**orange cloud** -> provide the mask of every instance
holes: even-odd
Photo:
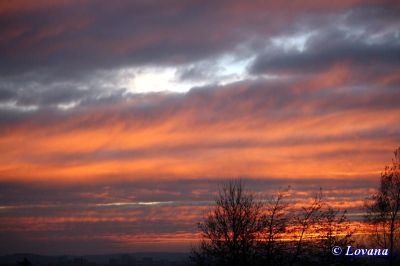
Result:
[[[76,182],[113,179],[124,180],[219,177],[232,177],[243,176],[257,178],[263,177],[274,178],[363,178],[376,177],[387,160],[381,156],[385,152],[389,160],[390,152],[397,144],[395,139],[384,136],[393,134],[399,121],[400,111],[396,109],[369,110],[357,108],[334,111],[328,99],[311,99],[299,103],[295,97],[278,111],[268,105],[255,109],[254,102],[243,100],[224,103],[223,99],[234,93],[246,96],[252,89],[241,86],[221,89],[208,95],[210,107],[204,109],[198,95],[189,93],[186,99],[182,99],[183,108],[169,114],[159,113],[160,119],[154,116],[146,121],[146,113],[143,118],[135,106],[135,102],[127,102],[118,107],[102,107],[74,114],[47,124],[34,122],[14,126],[2,131],[0,141],[0,181],[61,181]],[[260,89],[253,91],[268,100]],[[297,114],[290,112],[286,114],[290,110],[300,110]],[[276,112],[280,120],[271,114]]]

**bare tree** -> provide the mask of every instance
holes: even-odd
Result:
[[[311,204],[301,209],[300,213],[294,216],[293,221],[292,221],[294,225],[295,229],[295,246],[292,258],[290,265],[294,265],[298,261],[301,254],[303,253],[305,244],[305,239],[306,233],[312,226],[318,222],[319,216],[319,211],[322,206],[322,189],[315,196]]]
[[[347,211],[345,210],[341,212],[340,210],[332,208],[331,206],[327,206],[326,210],[323,210],[320,215],[320,220],[319,227],[317,231],[321,240],[323,249],[328,251],[330,253],[332,247],[337,246],[345,246],[351,243],[351,237],[354,231],[350,228],[350,224],[347,217]]]
[[[350,243],[352,233],[346,215],[346,211],[341,212],[332,208],[323,202],[321,189],[308,205],[298,210],[290,207],[286,200],[286,191],[281,192],[265,201],[256,200],[252,193],[244,191],[241,181],[231,181],[220,189],[213,208],[206,216],[203,222],[198,224],[202,239],[199,246],[191,252],[191,260],[194,265],[297,265],[326,262],[330,265],[347,264],[336,257],[332,258],[331,250],[333,246],[345,246]]]
[[[341,247],[345,247],[353,242],[352,238],[353,232],[347,217],[347,210],[342,211],[335,209],[328,205],[325,205],[321,211],[319,215],[319,221],[316,225],[316,231],[318,235],[318,239],[316,242],[318,251],[319,258],[319,262],[324,265],[341,265],[346,263],[344,262],[350,261],[346,258],[339,258],[335,256],[332,256],[331,251],[333,247],[337,246]]]
[[[264,206],[263,218],[263,226],[262,237],[260,243],[260,253],[264,261],[263,265],[275,265],[279,261],[283,260],[284,252],[286,251],[285,242],[281,240],[285,235],[288,223],[288,212],[287,214],[288,203],[284,201],[287,196],[287,191],[279,191],[276,196],[269,197]]]
[[[254,265],[256,259],[257,249],[257,240],[262,229],[262,206],[261,202],[255,200],[254,196],[250,193],[244,191],[241,181],[231,181],[221,189],[215,203],[217,203],[213,210],[209,213],[203,222],[198,225],[201,232],[202,240],[198,249],[192,251],[191,258],[195,265]]]
[[[379,190],[367,201],[366,206],[367,211],[366,220],[374,226],[375,233],[373,234],[374,242],[378,244],[383,248],[388,248],[390,255],[389,257],[390,265],[393,265],[394,257],[394,252],[397,247],[396,244],[399,237],[400,212],[400,147],[394,151],[395,158],[392,161],[392,165],[386,166],[384,171],[381,175],[381,180]]]

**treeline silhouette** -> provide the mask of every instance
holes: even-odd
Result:
[[[323,196],[322,190],[316,192],[312,201],[304,203],[302,207],[295,207],[289,200],[288,190],[282,190],[267,199],[259,199],[251,192],[246,190],[241,180],[231,181],[223,185],[215,201],[214,207],[198,225],[202,238],[198,246],[194,247],[191,252],[190,259],[191,265],[206,266],[282,265],[353,265],[400,265],[400,261],[397,255],[399,247],[400,197],[400,146],[394,153],[395,155],[391,165],[386,167],[380,178],[380,186],[373,195],[365,200],[365,222],[370,228],[366,235],[366,241],[355,237],[357,230],[348,219],[346,210],[335,209],[326,202]],[[353,248],[349,253],[354,254],[354,249],[364,249],[367,254],[356,256],[346,255],[348,245]]]

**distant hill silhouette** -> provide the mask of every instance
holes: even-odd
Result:
[[[145,266],[154,266],[161,265],[165,266],[174,265],[186,265],[189,253],[159,252],[141,252],[139,253],[125,253],[115,254],[93,255],[87,255],[79,256],[69,255],[49,256],[26,253],[13,254],[0,256],[0,266],[8,266],[17,265],[25,259],[32,263],[32,266],[46,266],[50,265],[57,266],[69,266],[88,265],[92,266],[101,265],[105,265],[132,266],[136,265]]]

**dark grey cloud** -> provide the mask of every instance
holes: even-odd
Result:
[[[373,35],[377,33],[381,33],[381,35],[380,37],[384,39],[389,37],[393,33],[384,30],[392,29],[392,27],[397,27],[399,23],[399,19],[400,7],[392,2],[391,6],[389,2],[389,5],[367,5],[363,6],[355,7],[351,9],[346,12],[345,21],[346,25],[355,25],[358,27],[364,27],[368,30],[363,34],[369,35]],[[386,33],[389,35],[383,34],[382,33]]]
[[[221,76],[216,74],[221,68],[214,63],[217,57],[228,54],[238,58],[257,56],[249,71],[254,75],[270,72],[293,71],[306,73],[324,69],[341,60],[350,61],[360,65],[378,64],[382,71],[386,73],[398,65],[399,43],[394,27],[399,23],[397,18],[398,8],[388,3],[372,3],[368,6],[343,4],[334,6],[319,1],[314,4],[299,2],[294,6],[259,2],[201,1],[168,1],[164,3],[148,1],[123,1],[110,5],[89,2],[78,6],[74,3],[28,6],[24,8],[5,6],[0,16],[0,32],[3,37],[0,46],[0,103],[12,103],[17,107],[46,109],[74,103],[78,106],[116,100],[128,95],[120,85],[118,71],[126,67],[167,66],[177,66],[177,79],[181,81],[203,81],[210,84],[218,82]],[[271,48],[270,41],[276,36],[302,34],[309,31],[318,33],[307,42],[308,49],[303,53],[283,50],[279,47]],[[2,110],[2,121],[8,122],[30,114],[14,109],[6,111]],[[361,27],[364,32],[361,36],[349,38],[345,35],[352,31],[357,31]],[[371,44],[366,42],[369,36],[375,36],[375,42]],[[344,29],[335,31],[334,24]],[[319,10],[312,14],[305,10]],[[377,72],[375,67],[370,72]]]
[[[330,67],[337,63],[349,63],[356,67],[364,67],[389,68],[389,70],[399,67],[400,61],[400,39],[399,37],[389,42],[382,44],[368,44],[360,40],[349,40],[344,38],[344,36],[340,36],[341,41],[335,40],[338,36],[326,34],[321,34],[323,37],[318,36],[309,40],[307,50],[303,52],[296,51],[284,52],[277,54],[265,54],[257,58],[249,70],[254,74],[267,73],[314,73],[326,70]]]
[[[109,209],[142,210],[148,208],[156,208],[200,205],[207,206],[212,202],[220,187],[228,181],[223,177],[212,177],[214,178],[166,180],[162,182],[156,180],[142,181],[104,182],[89,184],[69,184],[35,183],[25,184],[9,182],[1,182],[1,205],[15,208],[1,209],[3,213],[12,213],[17,216],[30,215],[59,215],[71,211],[83,211],[87,209]],[[334,189],[365,189],[374,187],[379,183],[379,179],[345,179],[331,180],[323,178],[306,179],[296,178],[279,179],[259,176],[259,179],[241,177],[246,188],[256,193],[270,194],[290,186],[294,191],[317,190],[321,187],[328,191]],[[96,206],[96,204],[120,203],[123,202],[172,202],[167,204],[138,206],[132,205],[102,205]]]
[[[85,72],[95,69],[107,69],[129,65],[162,64],[178,64],[200,60],[233,50],[239,45],[257,39],[261,40],[270,37],[277,32],[294,28],[299,19],[309,16],[308,10],[317,10],[324,15],[341,14],[350,8],[357,8],[357,4],[330,5],[323,1],[317,1],[311,5],[306,1],[293,4],[278,4],[270,2],[226,1],[195,1],[119,1],[111,5],[101,2],[55,4],[47,6],[43,3],[31,8],[13,8],[14,3],[4,9],[0,17],[0,31],[4,37],[0,47],[0,55],[2,59],[0,66],[0,75],[8,75],[39,69],[52,72],[57,76],[81,75]],[[386,10],[390,5],[381,2],[371,5],[371,9]],[[385,15],[378,12],[374,17]]]
[[[0,74],[15,74],[35,69],[41,69],[54,72],[58,76],[78,75],[89,70],[120,67],[125,65],[177,63],[197,59],[214,54],[232,46],[236,37],[224,33],[225,38],[217,43],[209,38],[204,23],[217,23],[217,11],[219,4],[193,1],[188,2],[184,5],[179,1],[158,2],[144,1],[121,1],[112,5],[108,5],[104,3],[88,3],[79,5],[72,3],[62,6],[55,5],[45,9],[35,9],[30,13],[18,12],[4,12],[0,18],[1,31],[5,39],[0,46],[0,52],[2,59],[0,66]],[[57,12],[57,16],[51,15]]]
[[[324,71],[338,63],[346,63],[370,72],[389,72],[398,68],[400,60],[400,38],[398,30],[400,23],[399,17],[400,13],[399,7],[395,6],[391,8],[383,6],[364,6],[354,8],[336,15],[326,17],[318,15],[300,18],[300,23],[296,25],[286,34],[294,36],[294,42],[301,42],[300,38],[293,33],[310,33],[304,44],[304,49],[290,49],[268,45],[264,52],[259,55],[248,70],[254,74],[270,73],[309,74]]]
[[[24,123],[32,126],[42,126],[48,129],[70,131],[77,129],[103,126],[111,123],[116,119],[127,122],[131,128],[155,125],[163,121],[191,113],[191,119],[185,122],[187,126],[194,125],[206,125],[223,123],[227,121],[240,121],[250,116],[260,122],[277,121],[349,111],[376,110],[376,111],[393,110],[397,108],[400,95],[397,88],[399,81],[387,84],[381,83],[387,79],[387,75],[368,76],[353,81],[350,73],[351,81],[324,88],[320,87],[316,88],[312,78],[298,78],[279,80],[271,80],[259,79],[252,81],[244,81],[222,86],[217,85],[194,88],[185,94],[173,93],[162,93],[132,94],[123,89],[119,90],[95,87],[82,90],[75,87],[62,85],[55,90],[39,89],[20,94],[9,94],[8,99],[16,102],[17,105],[38,105],[38,110],[28,111],[22,111],[18,109],[3,109],[2,124],[3,129],[10,128],[14,125]],[[60,104],[67,104],[72,101],[77,101],[79,106],[66,112],[56,107]],[[140,151],[133,151],[121,156],[145,155]],[[109,155],[97,154],[97,158]],[[305,107],[307,111],[300,111]],[[243,143],[238,143],[234,145],[243,145]],[[348,85],[347,89],[341,88]]]
[[[117,82],[115,78],[111,78],[106,75],[93,74],[85,78],[73,80],[57,80],[49,79],[47,74],[33,72],[33,73],[22,74],[18,77],[6,78],[0,79],[0,113],[2,113],[0,123],[5,124],[15,121],[25,121],[24,118],[28,119],[34,114],[46,112],[59,112],[73,107],[109,104],[120,102],[130,93],[125,88],[116,86]]]

